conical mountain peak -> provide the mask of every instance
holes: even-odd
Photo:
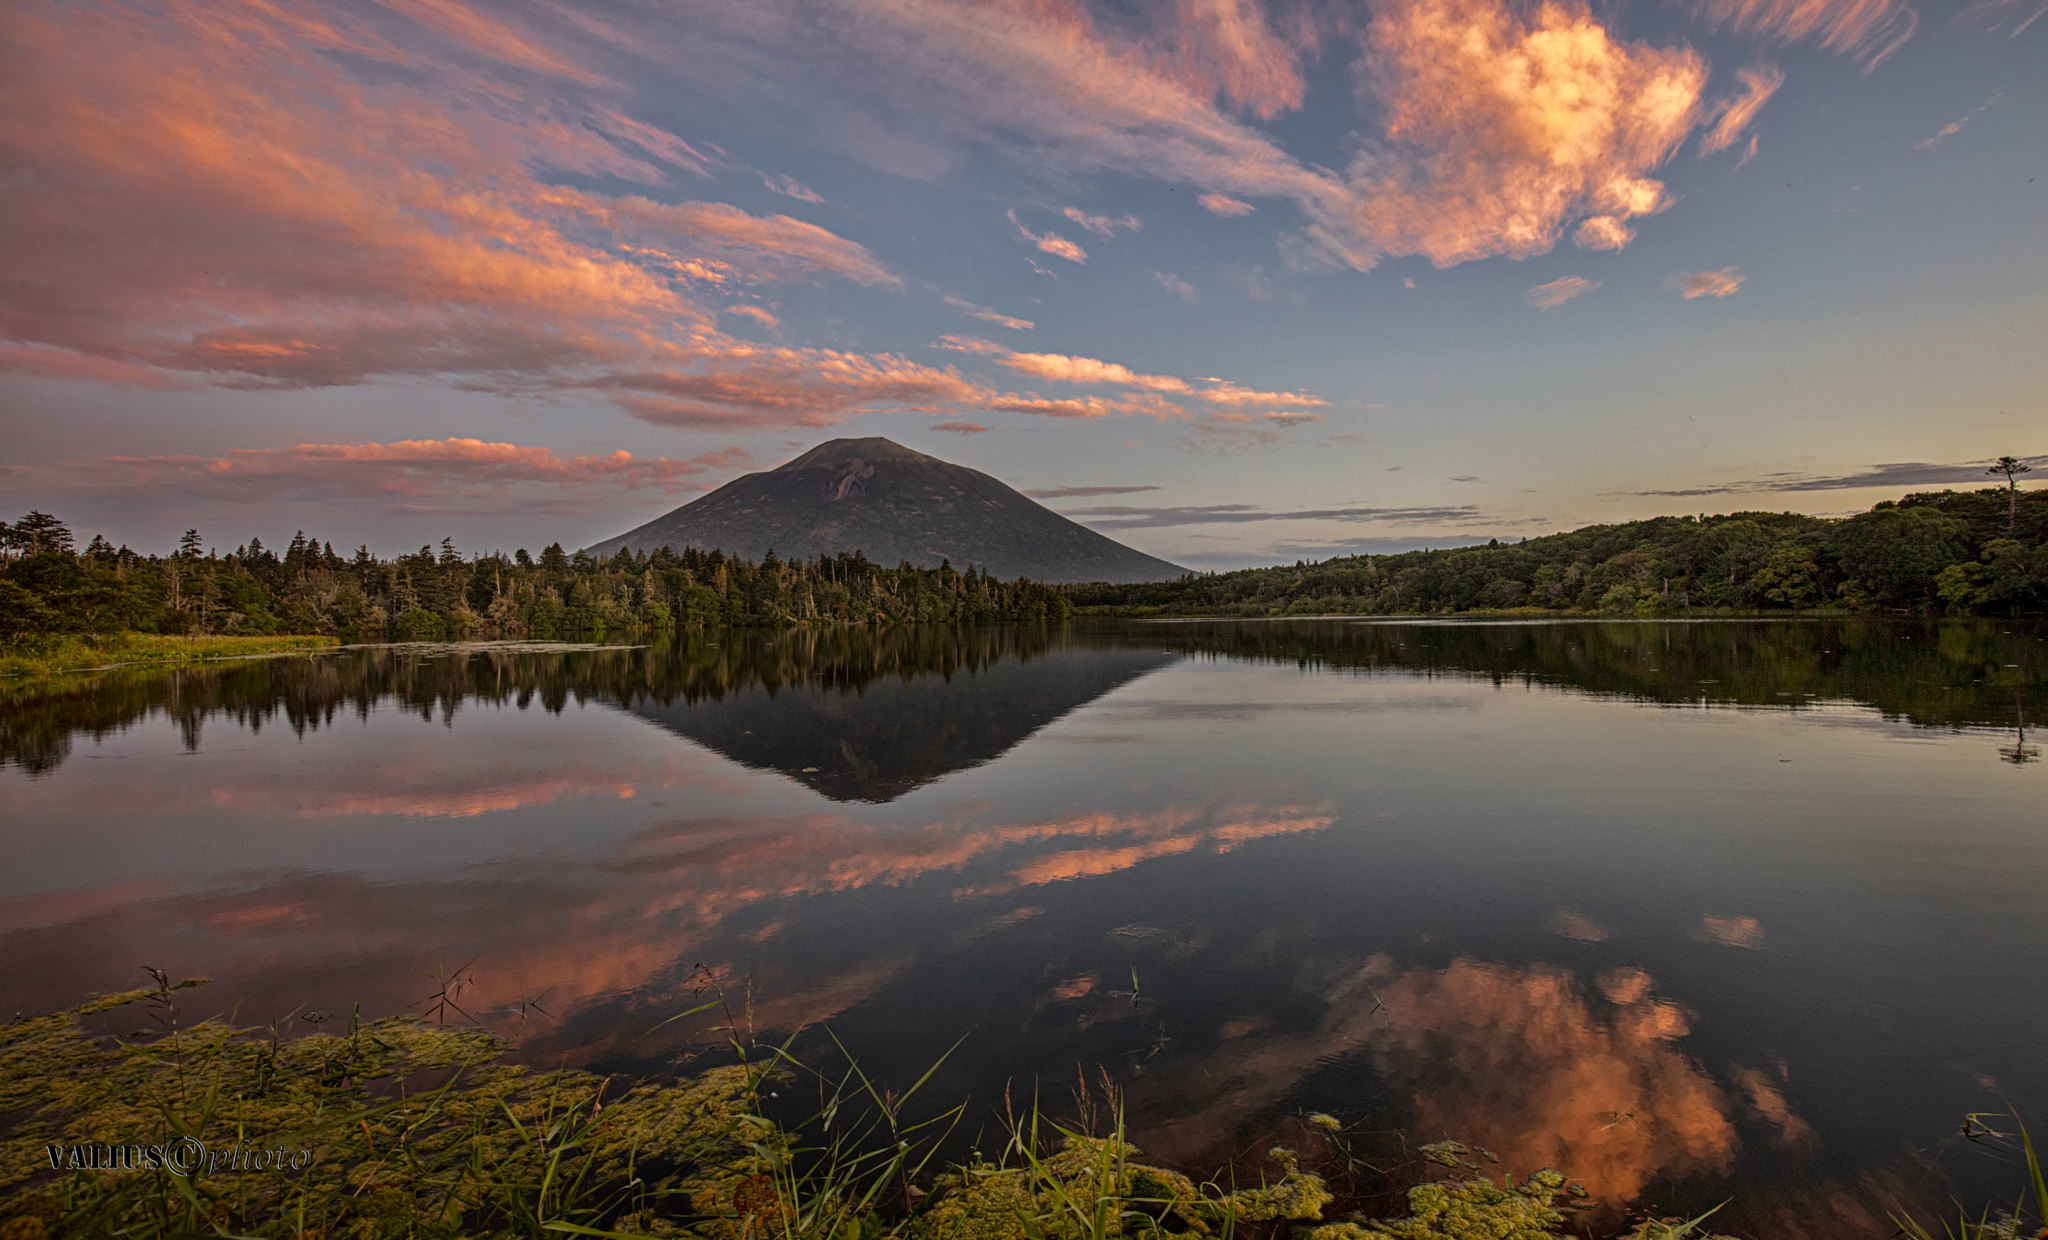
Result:
[[[938,459],[896,443],[883,436],[832,439],[820,444],[779,467],[777,471],[844,464],[856,461],[898,460],[942,464]]]
[[[1001,580],[1022,577],[1051,582],[1170,580],[1187,571],[1110,539],[1040,505],[989,475],[924,454],[880,436],[828,440],[773,470],[745,475],[632,531],[588,548],[595,553],[695,548],[760,561],[770,549],[790,560],[860,552],[876,564],[936,567],[945,562],[963,571],[972,565]]]

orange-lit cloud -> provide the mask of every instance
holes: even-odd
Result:
[[[1058,354],[1007,352],[996,357],[997,363],[1009,369],[1038,378],[1075,383],[1130,386],[1158,392],[1184,393],[1190,390],[1186,381],[1175,377],[1137,373],[1122,365],[1091,358]]]
[[[1744,282],[1745,276],[1733,267],[1716,270],[1681,274],[1673,279],[1673,287],[1687,300],[1703,297],[1725,298],[1735,293]]]
[[[1730,1101],[1679,1045],[1690,1024],[1679,1006],[1656,996],[1648,973],[1612,979],[1602,1000],[1591,999],[1569,972],[1543,963],[1522,967],[1460,959],[1446,967],[1401,969],[1387,957],[1375,957],[1331,990],[1322,1022],[1308,1035],[1241,1036],[1228,1047],[1228,1067],[1203,1061],[1181,1065],[1178,1073],[1207,1098],[1206,1105],[1155,1132],[1137,1134],[1156,1154],[1191,1154],[1231,1116],[1246,1115],[1283,1096],[1308,1074],[1340,1055],[1364,1053],[1382,1074],[1402,1083],[1414,1113],[1406,1129],[1432,1139],[1449,1136],[1493,1150],[1517,1176],[1545,1166],[1561,1170],[1609,1200],[1628,1201],[1661,1176],[1725,1171],[1738,1147]]]
[[[1760,949],[1764,944],[1764,930],[1757,919],[1745,916],[1716,916],[1711,914],[1703,916],[1695,936],[1702,941],[1751,950]]]
[[[1746,68],[1736,71],[1741,90],[1736,95],[1717,101],[1712,108],[1719,114],[1712,127],[1700,140],[1701,155],[1712,154],[1733,145],[1747,129],[1763,106],[1783,84],[1786,75],[1777,66],[1765,64],[1753,69]]]
[[[637,457],[623,449],[609,454],[559,455],[546,448],[460,438],[383,443],[301,444],[284,448],[233,450],[219,456],[100,457],[47,471],[67,483],[84,486],[159,489],[229,500],[277,500],[477,498],[528,485],[599,491],[654,488],[669,492],[699,488],[691,479],[748,465],[751,457],[737,447],[683,459]]]
[[[8,8],[0,82],[0,166],[35,178],[37,194],[12,198],[0,241],[0,366],[69,377],[274,387],[356,384],[387,376],[441,376],[484,391],[598,391],[645,410],[649,375],[719,390],[708,422],[827,422],[871,398],[847,396],[846,373],[902,371],[896,361],[824,351],[740,361],[693,290],[816,275],[892,290],[903,281],[861,244],[785,214],[757,216],[727,204],[586,191],[543,179],[560,171],[655,186],[710,173],[718,157],[623,111],[610,84],[554,41],[453,0],[409,0],[381,18],[366,10],[172,3],[146,22],[82,6],[31,4]],[[554,88],[528,91],[493,74],[546,74]],[[688,421],[686,402],[668,402],[660,417]],[[927,375],[920,396],[947,386]]]
[[[1186,397],[1230,410],[1255,405],[1309,408],[1327,405],[1327,401],[1310,393],[1252,390],[1219,377],[1184,378],[1138,372],[1122,364],[1084,356],[1017,352],[985,339],[948,335],[937,341],[937,347],[991,358],[998,365],[1024,375],[1057,382],[1118,386]],[[1019,398],[1005,395],[984,408],[1052,413],[1056,416],[1093,417],[1116,411],[1117,402],[1046,402],[1031,396],[1023,402],[1032,408],[1020,408]],[[1182,416],[1180,408],[1160,401],[1143,409],[1157,416]]]
[[[760,306],[745,304],[725,307],[724,313],[750,319],[765,329],[772,331],[779,327],[780,323],[773,313]]]
[[[1582,222],[1573,234],[1574,243],[1578,248],[1591,251],[1621,250],[1634,240],[1637,232],[1616,217],[1603,215],[1591,217]]]
[[[1000,396],[983,406],[993,411],[1041,415],[1059,419],[1075,419],[1090,420],[1103,417],[1140,415],[1162,420],[1187,418],[1190,414],[1185,409],[1161,397],[1150,395],[1115,398],[1092,396],[1056,399],[1023,394]]]
[[[1915,143],[1914,150],[1924,151],[1932,148],[1947,138],[1954,136],[1967,127],[1974,118],[2001,102],[2003,98],[2003,92],[1995,92],[1990,98],[1969,112],[1944,125],[1933,134]],[[2048,5],[2044,5],[2044,11],[2048,11]]]
[[[1256,211],[1256,206],[1221,193],[1207,193],[1199,196],[1197,200],[1199,205],[1214,214],[1227,217],[1240,217],[1252,214]]]
[[[1600,283],[1576,276],[1567,276],[1526,290],[1525,299],[1530,305],[1539,309],[1552,309],[1600,287]]]
[[[981,401],[988,392],[951,370],[931,367],[891,354],[864,354],[822,349],[754,346],[733,342],[699,352],[692,370],[670,370],[654,366],[618,370],[588,378],[581,385],[607,391],[615,401],[635,416],[660,425],[715,426],[779,421],[810,426],[826,426],[846,415],[880,405],[927,410]]]
[[[1117,217],[1091,214],[1071,206],[1064,209],[1063,213],[1068,219],[1090,232],[1105,239],[1113,239],[1119,229],[1136,232],[1141,228],[1141,223],[1135,215],[1127,214]]]
[[[1496,0],[1393,0],[1377,9],[1366,38],[1361,89],[1385,109],[1385,140],[1371,144],[1351,165],[1352,219],[1362,237],[1383,254],[1426,256],[1439,267],[1496,255],[1523,257],[1548,251],[1575,217],[1606,216],[1618,222],[1658,211],[1669,202],[1663,184],[1647,174],[1667,159],[1696,125],[1707,66],[1691,50],[1626,43],[1614,37],[1583,3],[1561,2],[1520,9]]]
[[[1562,909],[1552,918],[1551,927],[1553,933],[1578,941],[1595,943],[1605,941],[1609,936],[1609,932],[1590,917],[1569,909]]]
[[[806,185],[787,175],[775,174],[764,174],[763,179],[764,186],[773,192],[802,201],[821,205],[824,201],[822,196]]]
[[[1812,42],[1828,50],[1850,55],[1872,68],[1893,54],[1917,30],[1918,14],[1908,0],[1693,0],[1692,7],[1697,16],[1713,25],[1736,32],[1785,43]]]
[[[958,297],[946,296],[943,300],[948,305],[960,309],[970,317],[1014,330],[1033,330],[1036,325],[1033,320],[1004,314]]]
[[[948,421],[931,424],[931,430],[970,436],[987,432],[990,428],[974,423],[962,421]]]
[[[1007,216],[1022,238],[1031,242],[1042,252],[1078,264],[1086,265],[1088,254],[1080,245],[1049,231],[1044,233],[1035,232],[1019,220],[1015,211],[1011,209]]]
[[[1255,0],[1174,0],[1168,17],[1161,23],[1167,36],[1158,41],[1160,57],[1172,73],[1202,97],[1221,96],[1225,103],[1266,119],[1302,106],[1306,93],[1298,49],[1276,35],[1267,22],[1265,12]]]

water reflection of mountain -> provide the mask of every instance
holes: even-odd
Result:
[[[631,711],[753,766],[784,771],[841,800],[887,800],[946,772],[990,760],[1057,717],[1177,657],[1154,646],[1103,644],[1048,626],[924,626],[726,631],[686,634],[638,647],[508,645],[367,647],[322,655],[164,668],[135,668],[0,689],[0,760],[40,774],[66,761],[76,737],[104,738],[157,715],[173,721],[190,751],[208,724],[224,723],[253,732],[280,725],[302,735],[381,709],[446,720],[474,705],[560,712],[571,703],[597,702]]]
[[[281,724],[301,733],[380,707],[446,718],[470,703],[561,711],[571,700],[622,706],[751,765],[784,771],[839,799],[885,800],[942,773],[991,758],[1058,716],[1181,654],[1235,657],[1321,668],[1439,674],[1566,686],[1585,692],[1669,703],[1791,707],[1818,700],[1859,702],[1922,726],[2006,728],[2048,716],[2048,627],[2037,621],[1895,621],[1861,618],[1814,621],[1441,623],[1286,620],[1045,626],[749,629],[680,635],[637,648],[376,647],[320,656],[168,668],[132,668],[19,686],[0,685],[0,760],[40,773],[64,761],[76,736],[106,736],[156,714],[172,719],[195,748],[202,725],[218,719],[252,731]],[[2037,755],[2022,741],[2013,754]]]
[[[836,801],[888,802],[948,773],[993,760],[1048,724],[1108,692],[1174,660],[1173,654],[1150,649],[1061,647],[1030,657],[1014,657],[947,674],[936,671],[871,680],[861,687],[803,684],[776,689],[758,685],[708,701],[636,699],[629,710],[748,767],[779,771]]]

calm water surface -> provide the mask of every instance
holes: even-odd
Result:
[[[1609,1199],[1688,1210],[1733,1197],[1731,1225],[1781,1235],[1886,1234],[1884,1200],[2006,1190],[2013,1171],[1952,1140],[1964,1112],[2018,1107],[2048,1117],[2048,768],[2026,722],[2048,715],[2048,629],[2029,623],[1436,623],[1275,620],[991,630],[715,634],[642,649],[376,647],[316,657],[106,675],[52,697],[0,699],[0,1000],[9,1012],[50,1010],[141,981],[138,965],[216,979],[202,1002],[251,1022],[310,1012],[418,1013],[449,976],[460,1012],[514,1039],[528,1059],[646,1072],[719,1054],[704,1024],[648,1029],[688,1005],[697,964],[750,987],[764,1037],[826,1022],[871,1071],[904,1083],[967,1034],[930,1089],[986,1115],[1005,1087],[1105,1068],[1128,1086],[1137,1143],[1163,1158],[1215,1161],[1302,1110],[1488,1146],[1519,1170],[1556,1164]]]

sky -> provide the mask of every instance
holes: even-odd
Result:
[[[0,22],[0,512],[39,508],[143,551],[168,551],[188,526],[218,547],[308,535],[389,554],[451,537],[467,551],[594,543],[833,436],[876,435],[985,471],[1116,539],[1196,569],[1513,538],[1670,512],[1855,512],[1907,490],[1978,485],[1991,457],[2048,457],[2048,0],[1633,0],[745,0],[382,0],[178,0],[124,5],[12,0]]]

